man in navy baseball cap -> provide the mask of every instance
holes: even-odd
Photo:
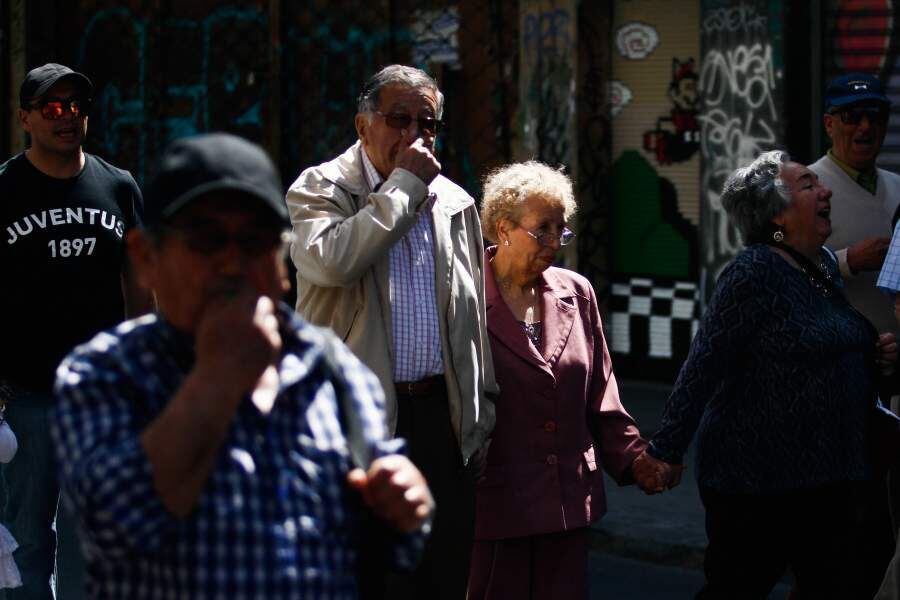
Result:
[[[894,333],[898,330],[891,303],[874,286],[891,237],[891,218],[900,203],[900,176],[875,166],[884,141],[891,112],[891,103],[880,80],[872,74],[855,72],[835,77],[825,89],[823,124],[832,144],[826,155],[809,167],[832,192],[830,216],[832,231],[825,244],[836,251],[845,286],[846,298],[882,332]],[[874,596],[894,548],[886,487],[882,477],[868,488],[864,532],[867,554],[863,559],[872,571],[861,583],[864,597]]]

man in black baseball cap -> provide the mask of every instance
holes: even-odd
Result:
[[[4,243],[0,243],[0,273],[5,291],[0,295],[0,323],[5,349],[0,358],[0,399],[6,403],[6,417],[20,441],[19,451],[10,463],[0,466],[10,496],[0,516],[21,546],[14,556],[22,576],[23,588],[9,591],[8,598],[49,598],[51,574],[56,561],[62,581],[78,580],[83,567],[65,510],[60,512],[55,533],[52,527],[59,491],[49,432],[50,415],[54,406],[52,391],[55,368],[71,349],[101,330],[152,307],[151,298],[135,284],[126,265],[124,246],[125,231],[141,222],[142,195],[132,175],[83,150],[93,87],[88,77],[53,62],[29,71],[20,89],[19,123],[30,136],[29,148],[0,165],[0,228]],[[57,538],[59,531],[59,558],[55,561]]]
[[[898,331],[891,302],[878,291],[875,285],[891,236],[891,220],[900,205],[900,176],[875,166],[884,141],[891,112],[891,103],[880,80],[872,74],[856,72],[834,77],[825,89],[823,124],[832,144],[826,154],[809,167],[832,192],[830,216],[832,231],[825,244],[835,250],[845,285],[844,290],[847,299],[883,333]],[[894,548],[887,490],[883,476],[868,489],[866,520],[863,533],[868,554],[864,559],[871,572],[860,582],[861,598],[874,596]]]
[[[86,76],[73,70],[66,66],[55,63],[48,63],[30,71],[26,76],[20,89],[20,108],[28,110],[33,102],[38,100],[49,91],[52,86],[59,82],[66,80],[71,81],[88,100],[93,94],[93,84]]]
[[[97,597],[207,598],[234,597],[283,599],[313,596],[322,599],[356,597],[360,512],[365,505],[387,529],[380,558],[398,557],[399,566],[412,567],[423,544],[434,503],[423,477],[401,452],[402,442],[387,440],[382,390],[375,376],[330,332],[302,321],[280,298],[288,288],[285,233],[289,223],[277,171],[260,147],[229,134],[206,134],[174,142],[163,155],[159,172],[148,188],[144,226],[129,233],[128,249],[141,283],[157,295],[159,313],[128,322],[77,349],[61,364],[57,381],[58,408],[54,434],[65,489],[85,524],[90,584]]]

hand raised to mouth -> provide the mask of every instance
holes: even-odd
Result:
[[[406,148],[398,152],[395,162],[395,168],[402,168],[414,174],[427,185],[441,172],[441,165],[430,151],[421,137],[417,137],[415,141]]]

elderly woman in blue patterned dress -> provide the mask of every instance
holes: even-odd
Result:
[[[697,479],[706,512],[707,546],[705,562],[707,583],[697,597],[721,599],[765,598],[789,565],[794,573],[800,598],[864,598],[871,582],[861,581],[858,545],[860,499],[873,472],[867,457],[867,423],[875,403],[878,367],[897,360],[893,335],[881,335],[845,299],[835,256],[822,245],[830,232],[830,190],[819,183],[815,174],[780,151],[770,151],[731,175],[722,192],[721,203],[748,246],[724,269],[666,407],[660,429],[652,439],[647,454],[670,463],[680,463],[692,438],[697,435]]]

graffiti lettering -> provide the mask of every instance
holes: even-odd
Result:
[[[756,29],[764,32],[767,27],[767,17],[757,13],[755,7],[746,4],[742,4],[736,7],[719,8],[708,11],[702,23],[702,33],[707,34],[719,32],[727,32],[731,33]]]
[[[718,106],[727,100],[731,102],[742,102],[751,110],[757,110],[765,104],[772,119],[776,117],[771,91],[775,86],[775,78],[772,66],[772,50],[769,44],[756,43],[749,47],[742,45],[724,52],[717,50],[710,50],[704,58],[700,84],[707,106]]]
[[[777,145],[781,136],[779,82],[781,75],[773,63],[773,53],[763,1],[726,8],[712,7],[705,11],[701,41],[704,53],[699,84],[703,108],[698,118],[701,130],[702,172],[701,176],[702,286],[707,297],[719,273],[741,247],[739,235],[729,222],[720,200],[721,189],[726,179],[736,168],[747,164],[762,152]]]
[[[561,8],[555,10],[526,14],[523,19],[523,43],[525,50],[525,55],[528,66],[534,66],[546,55],[569,52],[572,48],[572,38],[570,34],[571,18],[567,11]]]
[[[119,163],[128,166],[140,181],[145,176],[151,147],[162,147],[170,140],[210,129],[211,111],[216,113],[217,125],[225,129],[236,129],[249,137],[258,139],[262,137],[261,100],[253,71],[232,62],[224,65],[213,65],[211,57],[215,44],[220,43],[219,36],[230,30],[238,30],[246,36],[248,31],[265,32],[266,16],[257,9],[220,8],[201,20],[165,19],[160,24],[162,29],[174,37],[196,36],[199,55],[199,70],[186,73],[179,84],[155,86],[146,80],[150,68],[147,39],[153,23],[147,18],[139,18],[125,7],[97,11],[87,24],[80,39],[78,65],[93,61],[98,64],[105,63],[106,57],[93,55],[98,49],[120,44],[134,47],[132,72],[136,74],[136,85],[128,86],[113,78],[99,92],[93,117],[101,134],[104,154],[115,160],[125,153],[122,139],[137,139],[133,154]],[[149,107],[162,100],[169,109],[154,116]],[[243,82],[255,95],[246,98],[246,89],[238,89]],[[111,37],[116,38],[116,42],[106,41]]]
[[[523,15],[522,43],[523,47],[522,86],[523,109],[521,113],[521,128],[525,153],[551,164],[572,164],[572,152],[574,133],[575,99],[574,86],[575,71],[573,45],[574,34],[573,21],[569,12],[561,7],[551,10],[527,12]]]

